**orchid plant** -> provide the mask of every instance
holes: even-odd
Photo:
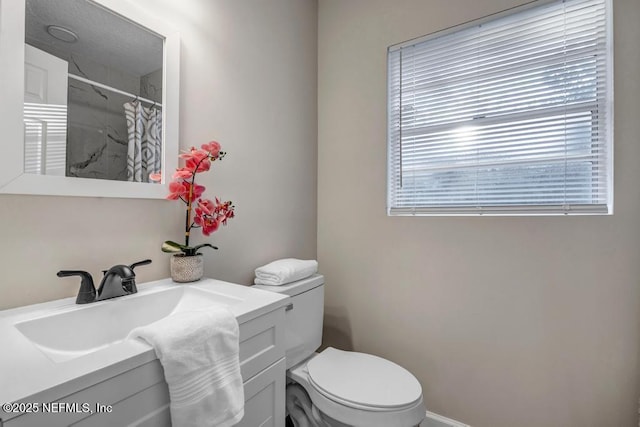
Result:
[[[170,194],[166,198],[170,200],[181,200],[186,206],[185,231],[185,243],[181,244],[173,241],[165,241],[162,246],[162,251],[170,253],[182,253],[186,256],[193,256],[199,254],[198,250],[204,247],[219,249],[208,243],[193,246],[189,245],[192,228],[201,228],[203,235],[208,236],[219,229],[220,225],[226,225],[227,220],[234,217],[234,206],[231,201],[220,201],[216,196],[214,201],[200,197],[205,190],[204,186],[195,183],[197,174],[208,171],[212,162],[222,159],[227,153],[221,151],[221,146],[216,140],[202,145],[200,150],[193,147],[187,152],[178,156],[185,161],[185,166],[176,170],[169,185]]]

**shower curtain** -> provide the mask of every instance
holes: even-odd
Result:
[[[161,121],[162,115],[160,111],[153,107],[149,108],[145,108],[140,101],[135,100],[124,104],[128,135],[127,171],[128,181],[139,182],[154,182],[149,180],[149,175],[153,173],[160,173],[161,169],[162,151],[162,125]]]

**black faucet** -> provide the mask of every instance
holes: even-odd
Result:
[[[84,304],[126,295],[137,293],[137,288],[135,282],[135,278],[134,267],[149,264],[153,261],[148,259],[134,263],[129,266],[125,265],[117,265],[103,271],[104,275],[97,292],[95,288],[92,276],[87,271],[69,270],[62,270],[57,273],[57,277],[81,276],[81,285],[76,300],[76,304]]]

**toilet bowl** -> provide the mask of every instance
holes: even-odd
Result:
[[[280,286],[255,285],[255,288],[281,293],[292,297],[286,312],[286,358],[288,387],[300,385],[310,399],[300,398],[298,387],[287,395],[296,401],[288,401],[289,406],[301,405],[303,410],[298,410],[290,416],[306,418],[302,425],[338,427],[352,426],[365,427],[411,427],[419,425],[426,413],[420,384],[410,372],[395,363],[374,355],[341,350],[329,347],[318,353],[314,353],[321,345],[324,298],[324,276],[316,274],[306,279]]]
[[[368,354],[338,350],[330,347],[288,370],[287,375],[289,379],[300,385],[307,391],[313,404],[317,407],[327,424],[331,426],[406,427],[418,425],[425,415],[421,386],[412,374],[398,365],[382,358]],[[331,423],[335,421],[343,424]]]

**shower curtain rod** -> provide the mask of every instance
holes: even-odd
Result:
[[[151,104],[155,104],[155,106],[162,107],[162,104],[128,92],[123,91],[119,89],[108,86],[104,84],[93,81],[86,78],[69,73],[68,77],[85,83],[94,86],[117,93],[137,99]]]

